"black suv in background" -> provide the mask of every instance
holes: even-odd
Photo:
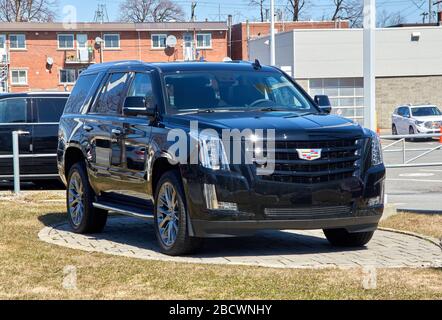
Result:
[[[69,93],[63,92],[37,92],[33,93],[12,93],[0,94],[0,180],[13,180],[12,137],[12,131],[24,131],[28,133],[19,137],[19,149],[20,155],[26,155],[20,158],[20,172],[21,180],[26,181],[33,181],[40,184],[46,182],[46,180],[58,180],[58,173],[57,168],[56,155],[58,136],[58,126],[59,120],[63,112],[65,104],[69,96]]]
[[[153,218],[156,235],[162,252],[172,255],[184,254],[196,249],[203,238],[249,234],[261,229],[323,229],[328,240],[334,245],[361,246],[370,240],[382,214],[385,171],[378,136],[347,119],[329,114],[316,104],[326,97],[310,98],[304,90],[279,69],[254,63],[237,62],[221,63],[146,63],[134,61],[122,61],[91,66],[81,74],[71,94],[60,122],[58,149],[58,165],[60,176],[67,186],[67,205],[69,222],[76,233],[100,232],[105,225],[109,211],[145,218]],[[267,154],[273,153],[273,158],[264,163],[253,160],[249,163],[241,159],[249,151],[247,141],[257,141],[257,129],[274,129],[274,146],[268,137],[260,136]],[[224,130],[235,130],[245,135],[233,139],[240,147],[240,162],[231,161],[231,149],[220,139]],[[171,147],[184,138],[189,154]],[[253,146],[253,158],[264,151]],[[273,168],[265,175],[266,167]],[[204,133],[208,128],[212,135]],[[197,162],[191,160],[197,154]]]

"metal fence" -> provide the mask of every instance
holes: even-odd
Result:
[[[438,150],[442,150],[442,130],[441,133],[435,134],[425,134],[403,135],[381,135],[380,138],[382,140],[397,140],[387,145],[382,147],[383,154],[392,152],[402,153],[402,163],[392,163],[385,164],[386,168],[394,168],[417,167],[442,166],[442,158],[440,162],[414,162]],[[407,149],[406,140],[425,139],[429,138],[439,138],[439,145],[432,148],[411,148]],[[409,159],[407,159],[407,152],[422,152]],[[391,147],[397,146],[399,145],[402,147],[400,148],[391,149]]]
[[[13,155],[0,155],[0,159],[8,159],[13,158],[13,167],[14,193],[19,195],[20,191],[20,165],[19,159],[21,158],[34,157],[32,158],[39,157],[56,157],[56,154],[24,154],[20,155],[19,150],[19,135],[26,135],[30,133],[26,131],[22,131],[12,131],[12,141]],[[40,176],[39,174],[34,176]]]

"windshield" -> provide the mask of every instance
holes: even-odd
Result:
[[[442,112],[435,106],[429,106],[431,107],[426,107],[412,108],[412,112],[413,116],[437,116],[442,115]]]
[[[266,72],[252,70],[248,71],[215,71],[193,72],[179,72],[165,75],[166,91],[168,106],[168,113],[180,113],[192,111],[220,111],[260,109],[271,111],[286,110],[302,112],[318,112],[315,106],[300,92],[298,88],[283,75],[277,72]]]

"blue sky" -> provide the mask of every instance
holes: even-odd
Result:
[[[198,4],[196,10],[197,19],[202,20],[206,19],[213,20],[218,20],[219,15],[223,21],[228,14],[232,14],[235,21],[255,20],[258,16],[258,9],[252,9],[248,4],[249,0],[195,0]],[[74,5],[77,9],[77,15],[78,21],[92,21],[94,17],[94,13],[99,3],[105,3],[107,8],[109,19],[114,20],[118,18],[118,11],[120,0],[58,0],[59,5],[58,14],[58,20],[63,19],[63,6],[68,5]],[[395,12],[400,11],[407,22],[422,22],[421,12],[428,10],[428,1],[424,0],[377,0],[377,8],[378,12],[384,10],[388,12]],[[320,20],[323,16],[328,17],[333,9],[333,0],[306,0],[309,2],[308,7],[304,14],[304,19],[309,19]],[[178,0],[174,2],[178,2],[184,9],[188,18],[190,14],[190,5],[193,0]],[[288,0],[275,0],[277,8],[281,8]],[[416,4],[423,5],[419,9]]]

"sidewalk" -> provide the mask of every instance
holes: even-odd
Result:
[[[433,194],[417,194],[387,195],[389,205],[395,205],[397,212],[423,213],[424,214],[442,214],[442,198],[440,193]]]

